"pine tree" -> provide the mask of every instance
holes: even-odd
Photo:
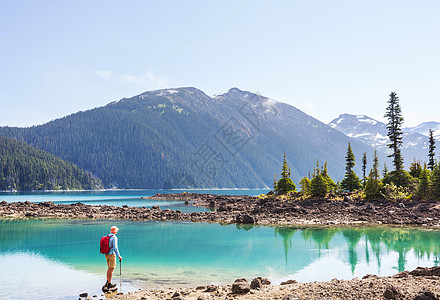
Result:
[[[301,185],[301,194],[305,196],[310,194],[311,190],[311,181],[308,177],[304,177],[300,180],[299,184]]]
[[[274,176],[274,180],[273,184],[274,192],[277,193],[278,191],[278,185],[277,181],[276,174]]]
[[[327,184],[327,192],[335,192],[338,186],[328,174],[328,165],[326,160],[320,173],[326,182]]]
[[[381,189],[383,185],[380,179],[379,170],[379,162],[377,154],[377,153],[376,149],[374,152],[373,161],[373,166],[369,174],[369,177],[365,187],[365,192],[367,200],[368,199],[380,198],[381,196]]]
[[[319,197],[320,198],[325,197],[328,191],[327,183],[323,176],[321,174],[317,174],[311,181],[311,195],[315,197]]]
[[[344,179],[341,182],[341,186],[343,190],[351,192],[357,189],[361,188],[361,185],[358,177],[354,171],[353,172],[353,168],[355,164],[355,157],[352,151],[350,143],[349,142],[348,146],[346,158],[346,167],[345,169],[346,171]]]
[[[431,186],[432,194],[436,199],[440,199],[440,162],[436,164],[435,163],[434,169],[432,172],[432,179]]]
[[[428,169],[424,168],[421,172],[420,177],[420,183],[417,192],[417,194],[423,198],[429,196],[431,182],[430,181],[430,175]]]
[[[295,191],[296,189],[296,185],[295,185],[290,177],[291,173],[291,170],[287,163],[286,154],[285,152],[283,161],[282,172],[281,171],[282,178],[278,181],[277,186],[277,193],[281,194],[285,194],[291,191]]]
[[[387,145],[393,152],[387,157],[393,157],[393,164],[395,168],[396,173],[399,173],[400,170],[403,169],[403,157],[402,159],[400,148],[402,144],[402,126],[404,119],[403,120],[401,109],[397,95],[395,92],[391,92],[390,97],[388,101],[388,106],[384,115],[388,120],[387,128],[388,132],[387,134],[391,142]]]
[[[435,152],[434,151],[436,147],[435,144],[435,140],[434,138],[432,129],[429,129],[429,151],[428,155],[429,159],[428,165],[431,171],[435,170],[434,169],[435,163],[435,158],[434,160],[435,154]]]
[[[409,174],[415,178],[420,178],[421,174],[423,170],[421,161],[414,158],[413,162],[411,163],[409,168],[410,170]]]
[[[364,152],[362,160],[362,164],[363,180],[363,188],[365,188],[366,182],[366,173],[367,157],[366,152]]]
[[[385,177],[388,173],[389,172],[387,166],[385,162],[384,165],[382,173],[382,176]]]

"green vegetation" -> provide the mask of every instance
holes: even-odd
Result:
[[[102,188],[102,184],[100,180],[95,178],[89,173],[84,172],[72,163],[64,161],[60,158],[17,141],[9,138],[0,137],[0,190],[67,190],[71,189],[80,190],[89,190]]]
[[[349,142],[346,157],[346,171],[345,176],[341,183],[341,188],[346,191],[351,192],[361,188],[361,184],[358,177],[354,171],[353,172],[353,168],[355,164],[355,157],[352,151],[350,143]]]
[[[275,177],[275,182],[274,187],[276,187],[275,190],[276,193],[281,195],[286,194],[289,192],[297,190],[296,189],[296,185],[294,184],[292,179],[290,178],[291,174],[291,170],[289,166],[287,164],[286,153],[284,153],[284,156],[282,170],[281,174],[282,178],[277,182],[276,181],[276,174]]]
[[[312,176],[304,177],[299,182],[301,189],[300,197],[325,198],[341,199],[348,195],[352,196],[356,199],[375,199],[384,198],[392,201],[440,199],[440,162],[435,161],[435,141],[431,128],[429,132],[429,141],[428,164],[419,160],[415,160],[410,164],[409,172],[403,169],[403,158],[400,153],[400,147],[402,143],[402,128],[403,119],[398,97],[395,92],[391,92],[385,116],[389,121],[387,126],[390,142],[388,146],[393,152],[388,156],[393,158],[394,171],[389,172],[385,162],[381,178],[379,167],[379,159],[376,149],[373,156],[373,165],[367,178],[367,152],[362,153],[362,182],[353,169],[355,165],[355,156],[349,142],[345,158],[346,162],[345,176],[341,182],[335,183],[328,174],[327,162],[321,168],[318,161],[313,170]],[[283,166],[283,172],[290,175],[290,170],[285,162]],[[291,195],[290,199],[298,197],[298,195]],[[275,185],[279,185],[280,181],[275,181]]]

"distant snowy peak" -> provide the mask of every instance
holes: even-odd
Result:
[[[328,125],[333,128],[340,131],[348,136],[356,139],[382,152],[389,153],[387,146],[389,142],[386,125],[382,122],[373,119],[364,115],[341,114],[339,117],[331,121]],[[410,160],[416,158],[423,161],[426,160],[428,145],[428,132],[430,128],[434,131],[434,135],[437,141],[440,142],[440,122],[426,122],[414,127],[403,128],[403,139],[402,150],[404,157]]]
[[[430,128],[433,132],[434,136],[438,141],[440,138],[440,122],[430,121],[432,122],[424,122],[414,127],[409,127],[402,129],[406,132],[423,134],[424,135],[429,136],[429,130]]]

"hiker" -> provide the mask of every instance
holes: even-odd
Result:
[[[119,230],[119,228],[115,226],[112,226],[110,230],[111,233],[109,235],[110,239],[109,240],[109,248],[110,248],[109,252],[105,255],[107,262],[108,267],[107,274],[107,281],[105,285],[108,288],[113,288],[117,285],[111,283],[113,272],[116,266],[116,256],[118,256],[120,262],[123,259],[120,255],[118,248],[118,239],[116,236]]]

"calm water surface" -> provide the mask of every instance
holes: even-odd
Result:
[[[113,224],[119,226],[119,246],[123,257],[122,272],[122,291],[126,293],[144,287],[193,286],[212,283],[227,284],[240,277],[251,279],[257,276],[268,277],[274,284],[289,279],[301,281],[323,281],[335,278],[348,279],[368,274],[388,275],[420,266],[438,265],[440,249],[440,231],[386,228],[350,229],[345,228],[319,229],[303,229],[243,226],[184,222],[149,222],[78,220],[46,220],[4,221],[0,223],[0,280],[2,284],[0,299],[78,299],[78,295],[83,292],[101,295],[100,288],[105,281],[106,264],[103,255],[99,254],[99,240]],[[126,191],[32,193],[0,193],[0,201],[16,202],[21,201],[65,203],[74,203],[140,206],[150,207],[157,204],[162,208],[179,209],[183,211],[197,211],[206,209],[183,205],[181,201],[161,201],[141,200],[143,196],[179,192],[175,190],[130,190]],[[260,195],[268,190],[198,190],[188,192]],[[115,270],[115,281],[119,283],[119,270]]]
[[[440,252],[440,231],[381,228],[355,229],[340,228],[326,229],[306,229],[259,227],[183,222],[155,222],[58,220],[29,220],[25,221],[0,221],[0,263],[2,267],[0,298],[35,299],[76,299],[81,292],[100,295],[100,288],[105,280],[106,265],[104,257],[99,254],[99,238],[108,232],[109,227],[116,224],[121,230],[118,234],[120,251],[123,257],[122,272],[122,292],[129,292],[141,287],[157,287],[231,283],[235,279],[241,277],[251,279],[257,276],[268,277],[274,284],[291,278],[301,281],[329,280],[335,277],[345,279],[362,276],[366,274],[390,275],[402,270],[415,268],[419,265],[426,266],[437,265]],[[119,275],[114,280],[119,283]]]

